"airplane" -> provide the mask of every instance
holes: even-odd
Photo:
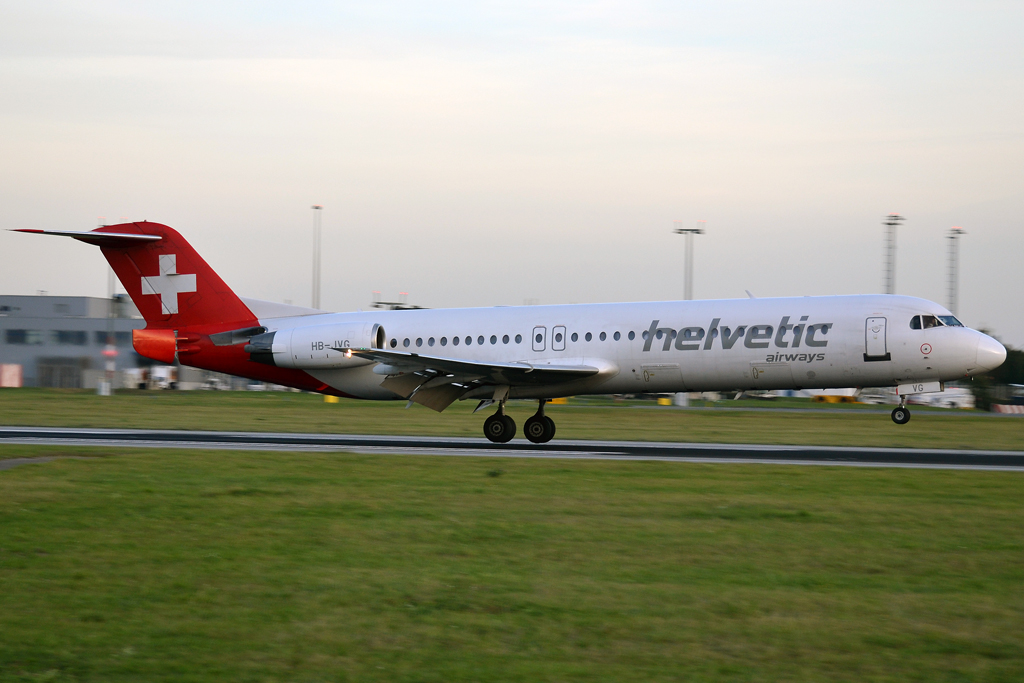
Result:
[[[142,356],[334,396],[374,400],[408,400],[440,412],[457,400],[479,399],[477,410],[496,404],[496,411],[484,420],[484,434],[491,442],[506,443],[514,437],[517,425],[504,411],[508,399],[536,399],[540,407],[523,425],[527,440],[540,444],[552,440],[557,426],[543,410],[549,400],[573,395],[837,388],[896,385],[900,402],[890,416],[897,425],[909,422],[908,395],[941,391],[945,382],[993,370],[1004,362],[1007,350],[994,338],[965,326],[942,306],[920,298],[891,295],[860,295],[449,309],[383,310],[337,313],[238,297],[178,232],[160,223],[135,222],[101,227],[87,232],[23,229],[18,232],[65,236],[99,247],[147,323],[133,334],[133,347]]]

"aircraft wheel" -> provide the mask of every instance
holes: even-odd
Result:
[[[551,440],[554,434],[554,424],[552,420],[546,416],[542,416],[534,415],[528,419],[524,425],[524,433],[529,441],[538,444],[545,443]]]
[[[910,411],[905,407],[901,406],[893,409],[891,416],[893,421],[897,424],[903,425],[909,422],[911,416]]]
[[[494,414],[486,419],[484,425],[484,435],[491,441],[497,443],[505,443],[509,441],[514,437],[516,429],[514,421],[506,415]]]

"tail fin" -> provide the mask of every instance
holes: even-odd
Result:
[[[147,323],[147,330],[159,329],[170,330],[199,327],[203,333],[258,325],[257,318],[179,233],[166,225],[148,222],[137,222],[102,227],[90,232],[67,232],[32,230],[23,231],[68,236],[99,247]]]

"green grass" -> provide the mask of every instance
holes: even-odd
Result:
[[[319,395],[287,392],[127,392],[102,398],[91,392],[70,390],[0,389],[0,424],[81,427],[137,427],[144,428],[465,436],[480,437],[484,414],[472,414],[475,402],[459,402],[441,414],[417,405],[406,410],[404,402],[377,402],[344,400],[337,404],[326,404]],[[855,408],[834,412],[812,411],[808,412],[682,409],[653,406],[653,402],[610,405],[580,401],[573,404],[546,408],[558,425],[557,439],[587,439],[912,447],[1024,450],[1024,419],[998,418],[975,412],[913,408],[913,418],[908,425],[896,426],[886,414],[871,413]],[[535,411],[535,402],[510,402],[509,411],[522,430],[524,420]],[[756,407],[764,407],[767,402],[756,401]]]
[[[926,681],[1024,681],[1024,478],[1018,473],[575,461],[570,462],[434,457],[34,448],[14,447],[16,455],[72,454],[90,457],[0,471],[0,680],[5,681]]]

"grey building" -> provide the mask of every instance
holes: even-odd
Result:
[[[21,296],[0,295],[0,363],[21,364],[24,386],[73,388],[90,386],[105,368],[104,350],[111,339],[118,353],[115,359],[118,372],[152,363],[139,355],[132,348],[132,330],[145,327],[145,322],[127,295],[120,295],[112,299],[87,297]]]

